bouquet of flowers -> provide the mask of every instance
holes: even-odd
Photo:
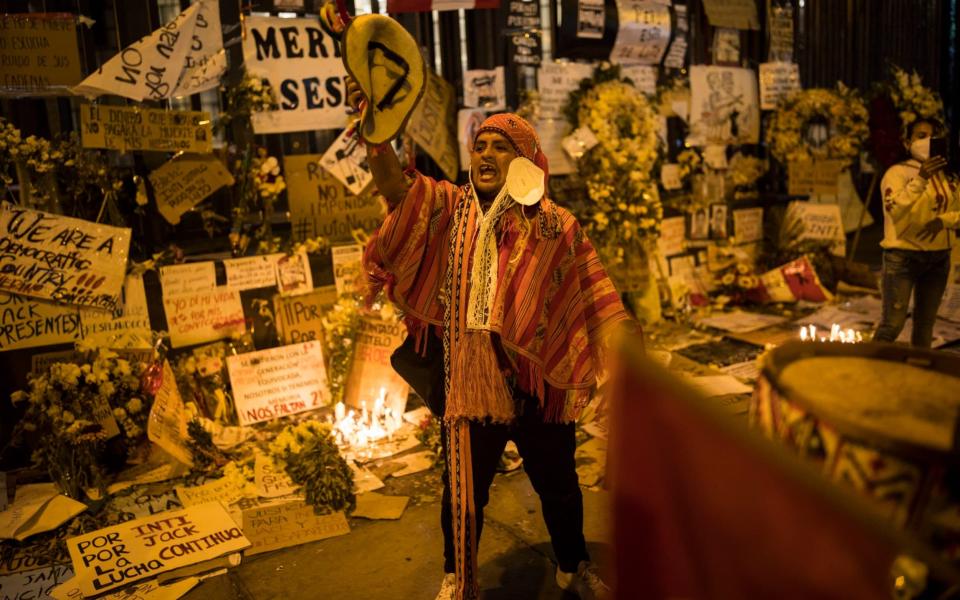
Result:
[[[758,276],[754,272],[754,267],[746,262],[737,262],[716,273],[715,280],[716,288],[715,303],[719,305],[736,304],[744,304],[748,299],[748,293],[759,285],[760,281]]]
[[[909,73],[896,66],[892,66],[893,82],[889,87],[889,94],[898,113],[903,126],[908,126],[919,118],[934,118],[943,123],[944,117],[944,109],[942,99],[937,92],[924,86],[920,76],[915,72]]]
[[[792,93],[780,103],[771,120],[766,132],[766,142],[773,156],[783,164],[812,159],[844,159],[850,162],[858,157],[861,147],[869,135],[868,111],[864,102],[856,91],[839,83],[836,90],[818,88],[801,90]]]
[[[283,465],[288,476],[303,489],[307,503],[313,506],[316,513],[320,514],[347,509],[352,510],[356,502],[353,490],[353,474],[348,464],[341,455],[333,437],[331,424],[311,420],[295,425],[288,425],[270,444],[269,453],[279,465]]]

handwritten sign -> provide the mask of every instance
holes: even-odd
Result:
[[[324,331],[322,321],[326,311],[335,303],[338,295],[336,288],[331,286],[327,289],[318,289],[310,293],[299,296],[275,299],[276,310],[279,321],[280,336],[284,343],[291,344],[322,339]]]
[[[294,254],[281,256],[276,262],[276,278],[280,295],[298,295],[307,293],[314,289],[313,280],[308,254],[305,248]]]
[[[365,400],[370,407],[383,393],[385,397],[385,407],[391,409],[396,414],[403,414],[409,393],[408,385],[391,366],[390,357],[394,350],[402,344],[406,334],[405,328],[401,322],[390,323],[377,319],[366,318],[362,321],[360,330],[357,336],[354,360],[347,382],[344,404],[357,407]]]
[[[185,507],[197,506],[211,502],[221,502],[225,505],[230,505],[244,497],[244,488],[236,478],[228,477],[223,478],[208,482],[204,484],[190,487],[176,486],[176,493]]]
[[[676,19],[676,30],[674,38],[671,43],[663,62],[664,67],[671,69],[682,69],[686,62],[686,57],[688,44],[687,39],[687,35],[689,31],[689,23],[687,15],[687,7],[676,3],[673,7]]]
[[[141,347],[151,347],[152,335],[146,295],[142,275],[130,275],[124,280],[122,303],[116,310],[110,311],[86,308],[80,308],[81,322],[83,337],[101,346],[110,348]]]
[[[240,425],[247,425],[309,410],[329,404],[330,396],[320,342],[312,341],[227,357],[227,365]]]
[[[738,243],[747,243],[759,241],[763,239],[763,208],[757,207],[758,208],[738,209],[733,211],[734,233],[734,237]]]
[[[290,502],[252,508],[243,511],[242,521],[244,534],[249,538],[252,545],[244,554],[249,556],[349,533],[350,529],[343,511],[325,515],[316,515],[311,507],[300,500]]]
[[[9,575],[0,577],[0,598],[7,600],[41,600],[51,597],[51,591],[59,584],[73,577],[73,572],[69,565],[55,565],[47,568]]]
[[[787,62],[793,62],[794,33],[793,6],[772,6],[768,8],[769,38],[768,60],[772,62],[778,61]]]
[[[794,161],[789,163],[788,170],[788,193],[792,195],[827,194],[836,194],[838,190],[838,178],[845,165],[843,160],[810,160],[808,161]]]
[[[211,291],[216,287],[216,274],[214,262],[210,261],[199,262],[165,266],[160,267],[160,278],[163,296],[173,296],[192,293]]]
[[[357,283],[362,274],[362,267],[363,247],[358,244],[343,246],[336,246],[332,248],[332,259],[334,271],[335,283],[338,295],[354,294],[358,292]]]
[[[489,111],[504,110],[506,106],[505,79],[505,70],[502,65],[493,69],[485,70],[481,69],[467,70],[464,75],[464,106],[472,108],[482,108]]]
[[[423,96],[413,113],[409,122],[407,131],[418,145],[422,147],[437,164],[448,178],[456,180],[459,165],[455,122],[456,112],[455,105],[456,95],[454,87],[432,71],[428,71],[426,88]]]
[[[386,210],[383,204],[371,195],[358,196],[348,195],[343,185],[320,165],[322,155],[308,155],[290,155],[284,157],[284,168],[287,178],[287,189],[293,238],[299,240],[323,236],[333,241],[353,241],[352,230],[374,231],[381,223]]]
[[[212,124],[209,112],[152,109],[137,106],[131,107],[87,104],[80,107],[81,123],[81,141],[84,148],[102,148],[123,151],[143,150],[147,151],[207,153],[212,152]]]
[[[0,207],[0,290],[67,303],[114,310],[119,303],[125,273],[131,230],[98,224],[82,220],[5,204]]]
[[[591,77],[593,70],[593,66],[589,64],[552,61],[543,63],[538,70],[538,88],[540,92],[540,114],[543,119],[563,119],[563,107],[567,103],[570,93],[578,88],[580,81]],[[553,165],[551,161],[551,174]]]
[[[359,195],[372,182],[373,176],[367,161],[366,147],[351,129],[345,129],[337,138],[324,154],[321,160],[321,165],[347,188],[352,194]]]
[[[323,30],[316,19],[249,16],[244,20],[245,32],[243,40],[244,64],[249,73],[268,81],[280,109],[272,111],[256,112],[251,117],[254,130],[258,134],[342,128],[347,122],[345,72],[338,43]]]
[[[577,5],[577,20],[576,37],[586,39],[602,39],[604,34],[606,16],[604,2],[603,0],[578,0]]]
[[[226,53],[223,48],[223,30],[221,26],[218,0],[201,0],[191,43],[176,90],[172,93],[172,97],[180,97],[198,93],[218,87],[220,79],[227,69]]]
[[[632,81],[634,88],[643,93],[652,96],[656,94],[657,89],[658,71],[658,67],[651,65],[626,65],[621,68],[622,76],[628,78]]]
[[[554,175],[568,174],[576,172],[576,163],[566,152],[563,147],[563,141],[573,128],[565,119],[541,119],[535,122],[534,126],[540,138],[541,146],[548,160],[550,173]],[[552,186],[555,181],[551,181]]]
[[[73,342],[80,339],[82,332],[80,314],[76,307],[63,306],[38,299],[0,292],[0,352],[11,350]]]
[[[7,14],[0,17],[0,53],[3,57],[0,73],[0,95],[43,95],[68,93],[69,89],[83,78],[78,51],[75,15],[66,14]]]
[[[111,504],[111,510],[116,512],[119,520],[125,521],[140,518],[145,518],[170,511],[185,508],[173,489],[167,489],[159,494],[152,494],[146,491],[150,488],[141,488],[145,491],[138,490],[129,495],[116,497]],[[175,463],[179,467],[183,466],[179,463]],[[185,474],[180,471],[180,475]]]
[[[177,385],[174,373],[168,361],[164,361],[162,373],[162,383],[155,396],[148,420],[147,431],[149,440],[155,443],[179,461],[187,465],[192,465],[192,454],[187,445],[187,428],[185,408]]]
[[[283,468],[276,463],[272,458],[261,453],[256,456],[254,468],[257,493],[259,497],[268,498],[274,498],[288,495],[297,491],[298,487],[289,477]]]
[[[845,237],[839,204],[820,204],[796,201],[789,204],[786,217],[788,222],[794,222],[798,219],[802,224],[802,232],[797,240],[833,241],[831,250],[834,255],[841,256],[845,255]]]
[[[246,321],[239,293],[231,290],[216,289],[208,292],[199,292],[174,296],[164,295],[163,303],[172,346],[176,348],[209,342],[230,337],[244,330]]]
[[[233,185],[234,179],[220,160],[210,155],[182,156],[169,161],[151,173],[148,177],[153,188],[159,212],[171,224],[178,224],[182,215],[222,187]]]
[[[671,16],[669,7],[658,2],[639,0],[616,0],[619,22],[616,38],[610,56],[610,61],[625,64],[658,64],[662,59],[669,43],[671,32]]]
[[[277,284],[276,271],[276,263],[285,255],[278,253],[267,255],[260,255],[235,259],[223,260],[226,273],[226,289],[238,291],[274,286]]]
[[[686,225],[684,217],[680,216],[678,217],[672,217],[663,219],[661,226],[661,233],[658,242],[658,247],[660,252],[663,256],[667,257],[683,253],[685,249],[685,243]]]
[[[760,101],[762,110],[774,110],[782,99],[792,92],[801,89],[799,66],[794,63],[762,63],[759,67]]]
[[[755,0],[703,0],[704,7],[711,26],[738,29],[747,29],[756,30],[760,28]]]
[[[208,560],[249,547],[250,543],[219,501],[151,517],[131,521],[76,537],[67,540],[68,550],[84,596],[97,595],[164,572]]]
[[[542,43],[540,7],[540,3],[534,0],[510,0],[506,5],[506,10],[504,16],[504,34],[508,34],[508,40],[506,53],[508,64],[534,66],[541,64],[542,60]]]

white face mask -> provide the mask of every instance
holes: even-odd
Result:
[[[930,146],[931,138],[927,137],[922,139],[917,140],[912,143],[909,150],[912,157],[922,162],[930,158]]]

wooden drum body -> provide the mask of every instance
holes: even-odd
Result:
[[[914,530],[952,555],[955,541],[960,540],[960,496],[958,438],[956,434],[960,404],[960,355],[914,349],[890,344],[843,344],[796,341],[767,352],[762,359],[761,374],[751,402],[750,417],[752,424],[820,467],[829,479],[847,485],[872,501],[893,524]]]

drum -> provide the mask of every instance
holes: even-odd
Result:
[[[949,553],[947,540],[960,540],[960,497],[957,479],[959,461],[957,428],[960,411],[960,355],[916,349],[890,344],[845,344],[793,341],[769,351],[761,358],[761,373],[750,406],[751,424],[819,466],[829,479],[853,488],[871,501],[896,526],[911,529]]]

